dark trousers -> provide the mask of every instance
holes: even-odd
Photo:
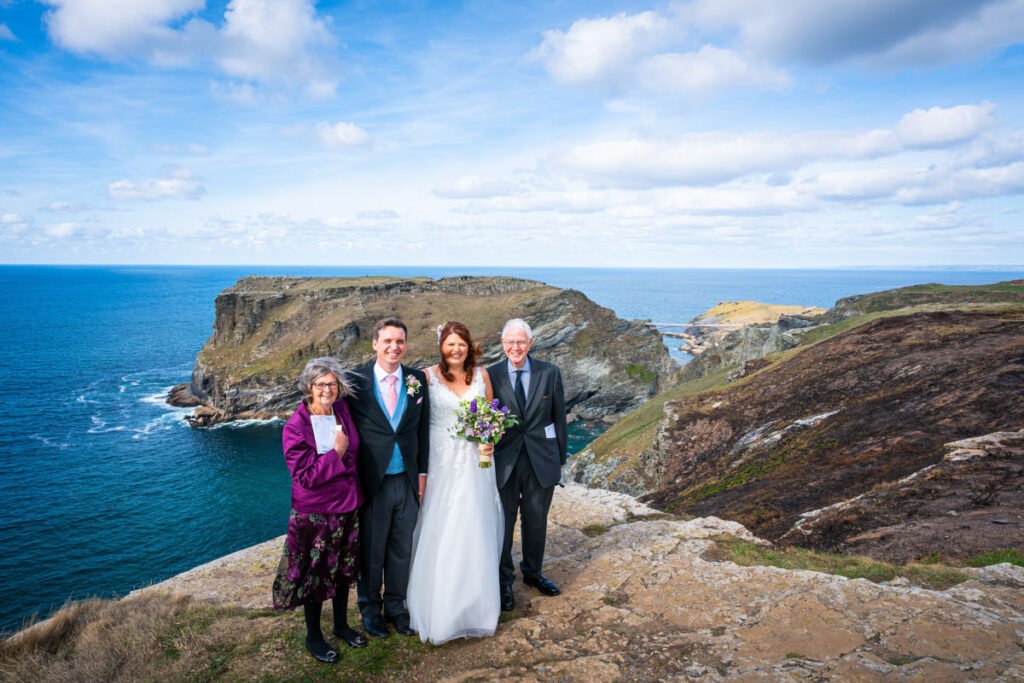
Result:
[[[521,521],[522,558],[520,569],[524,575],[541,574],[546,538],[546,522],[554,487],[541,487],[526,452],[522,451],[519,455],[507,482],[498,490],[504,513],[504,535],[499,572],[499,581],[502,586],[512,586],[515,574],[511,551],[514,528],[518,514]]]
[[[368,618],[382,615],[392,617],[406,612],[405,602],[410,570],[413,536],[418,514],[418,504],[407,474],[385,476],[380,486],[360,510],[360,574],[357,584],[358,605],[362,616]]]

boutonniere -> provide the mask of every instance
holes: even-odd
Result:
[[[405,380],[406,389],[408,397],[415,397],[422,387],[421,382],[412,375],[408,375]]]

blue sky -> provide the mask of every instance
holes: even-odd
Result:
[[[696,0],[656,3],[621,2],[313,3],[306,0],[49,0],[0,2],[0,263],[383,264],[689,267],[1024,265],[1024,0]]]

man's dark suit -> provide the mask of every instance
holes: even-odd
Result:
[[[554,487],[560,481],[561,467],[567,459],[567,425],[563,383],[558,366],[530,357],[530,376],[526,405],[521,413],[514,392],[514,379],[509,375],[507,359],[487,368],[495,397],[520,417],[520,424],[510,428],[495,448],[494,458],[497,485],[504,510],[505,530],[499,574],[501,587],[510,587],[514,579],[514,567],[511,554],[512,538],[517,515],[521,509],[523,559],[519,567],[525,577],[541,574],[546,536],[546,522]]]
[[[421,385],[414,396],[408,396],[406,386],[396,387],[399,392],[406,393],[404,410],[395,429],[375,393],[374,363],[354,371],[352,375],[355,394],[347,400],[360,438],[358,467],[361,486],[366,501],[360,512],[360,577],[357,585],[359,606],[364,619],[382,616],[393,617],[404,613],[414,531],[417,520],[419,475],[427,473],[429,452],[429,403],[426,380],[422,371],[402,366],[403,378],[414,377]],[[404,474],[385,476],[396,442],[406,469]],[[381,593],[382,576],[384,585],[383,599]]]

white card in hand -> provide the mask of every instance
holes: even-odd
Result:
[[[551,439],[556,439],[556,433],[555,426],[553,423],[545,426],[545,434],[546,438]]]
[[[336,421],[333,415],[327,416],[311,415],[312,420],[312,424],[316,445],[317,452],[320,454],[324,453],[334,448],[334,444],[336,429]]]

